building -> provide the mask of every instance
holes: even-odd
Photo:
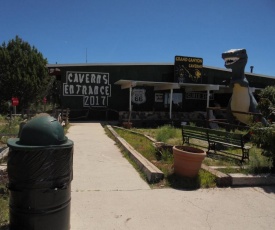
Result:
[[[198,111],[205,112],[207,107],[218,105],[222,107],[226,107],[231,96],[232,92],[228,85],[230,81],[231,70],[203,66],[199,59],[190,59],[193,63],[189,63],[189,69],[181,59],[178,63],[149,63],[127,64],[51,64],[47,66],[51,75],[56,75],[58,80],[61,81],[61,108],[70,108],[70,119],[85,118],[91,120],[116,120],[120,121],[127,120],[135,121],[138,124],[165,122],[172,119],[179,121],[186,120],[186,114]],[[275,85],[275,78],[251,73],[245,73],[252,91],[255,92],[269,85]]]

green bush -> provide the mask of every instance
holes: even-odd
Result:
[[[21,124],[22,120],[20,117],[14,117],[10,120],[6,120],[3,125],[0,126],[0,133],[9,134],[17,134],[19,130],[20,122]]]
[[[271,119],[272,121],[272,118],[275,114],[275,86],[268,86],[259,93],[259,95],[260,99],[257,107],[260,110],[264,117],[268,119],[269,120]],[[274,120],[273,121],[274,123]]]
[[[5,134],[12,134],[16,137],[19,131],[20,124],[22,121],[23,120],[19,117],[14,117],[10,120],[7,120],[5,117],[4,119],[1,115],[0,120],[1,121],[0,128],[0,134],[2,134],[1,139],[0,137],[0,142],[4,143],[8,142],[6,141],[12,136],[8,135],[5,136]]]
[[[275,169],[275,124],[271,124],[270,126],[265,126],[261,123],[259,122],[251,126],[250,132],[252,137],[252,142],[262,149],[262,154],[267,157],[268,157],[269,160],[272,161],[272,167],[274,171]]]
[[[169,139],[177,137],[177,133],[175,128],[170,125],[166,125],[161,127],[157,130],[156,139],[158,141],[163,142],[167,142],[168,140]]]
[[[272,163],[272,171],[275,171],[275,124],[273,120],[272,121],[275,111],[275,87],[273,86],[269,86],[262,90],[259,95],[260,99],[258,106],[258,108],[264,116],[264,117],[268,119],[268,124],[263,124],[259,122],[255,123],[250,127],[250,131],[252,139],[251,138],[252,142],[262,149],[262,154],[267,157]]]

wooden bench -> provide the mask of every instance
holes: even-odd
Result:
[[[182,127],[182,136],[183,144],[185,143],[190,144],[189,141],[190,138],[193,138],[205,141],[209,142],[208,143],[208,152],[213,149],[216,154],[217,148],[217,144],[220,144],[224,146],[240,149],[242,150],[242,160],[243,162],[245,158],[249,160],[249,151],[251,147],[250,146],[246,146],[243,139],[243,135],[241,134],[232,133],[223,131],[205,128],[198,127],[194,126],[184,125]]]
[[[207,134],[208,136],[208,153],[210,150],[214,150],[215,153],[217,149],[217,144],[221,144],[221,145],[239,149],[243,150],[242,151],[242,161],[244,161],[244,159],[248,159],[249,161],[249,151],[251,147],[252,146],[246,146],[243,139],[243,135],[241,134],[234,133],[221,131],[219,130],[209,129]]]

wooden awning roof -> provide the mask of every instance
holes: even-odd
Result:
[[[145,81],[125,80],[122,79],[118,81],[113,84],[120,85],[121,85],[121,89],[125,89],[138,86],[147,86],[154,87],[154,90],[168,90],[175,89],[186,88],[187,91],[202,91],[215,90],[219,90],[220,86],[220,85],[203,84],[185,83],[162,82]]]

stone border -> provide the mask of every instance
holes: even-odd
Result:
[[[209,172],[215,176],[216,176],[217,184],[220,187],[228,187],[232,186],[232,178],[227,174],[223,173],[208,166],[204,164],[202,164],[201,168],[204,169],[204,170]]]
[[[217,184],[222,187],[227,186],[233,186],[237,187],[244,186],[260,186],[275,185],[275,175],[273,174],[256,174],[258,175],[250,174],[234,173],[230,173],[226,174],[219,171],[218,170],[219,168],[223,168],[224,167],[212,166],[208,166],[204,165],[201,167],[213,174],[217,177]]]
[[[275,175],[273,174],[266,174],[254,175],[250,174],[246,175],[238,173],[234,173],[236,174],[228,174],[232,179],[232,185],[235,186],[260,186],[275,185]]]
[[[3,147],[5,148],[1,148],[0,151],[0,163],[2,159],[8,156],[9,150],[9,148],[7,147]],[[1,163],[0,166],[0,171],[3,171],[7,169],[7,165],[6,163],[4,164]]]
[[[108,128],[108,129],[119,143],[123,146],[124,150],[126,150],[129,155],[129,156],[138,166],[141,171],[146,175],[146,179],[151,183],[155,183],[158,182],[164,178],[164,176],[163,172],[158,169],[158,168],[145,158],[139,153],[130,145],[124,140],[126,139],[121,138],[110,125],[105,126]]]

